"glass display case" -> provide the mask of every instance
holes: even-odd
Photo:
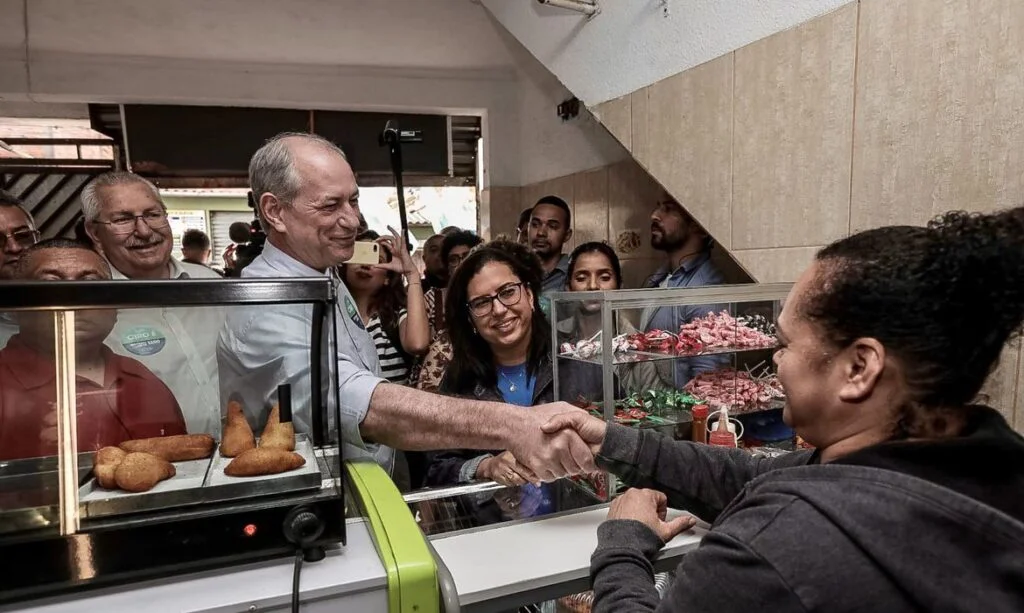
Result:
[[[0,344],[0,556],[12,562],[0,576],[0,602],[291,554],[299,549],[315,560],[327,543],[344,541],[344,504],[336,427],[339,403],[334,361],[327,358],[334,345],[335,287],[326,279],[142,281],[47,281],[4,284],[0,310],[15,328]]]
[[[608,420],[640,428],[654,428],[680,439],[692,439],[692,408],[707,405],[711,415],[708,424],[716,423],[716,412],[725,406],[733,427],[742,438],[746,421],[756,421],[756,433],[786,430],[781,421],[783,393],[774,369],[772,354],[776,347],[775,322],[792,284],[784,283],[685,288],[663,288],[585,292],[561,292],[552,295],[553,312],[561,314],[552,331],[556,400],[568,401]],[[606,483],[591,483],[601,498],[609,497]]]

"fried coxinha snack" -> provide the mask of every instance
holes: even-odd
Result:
[[[136,452],[127,454],[117,467],[115,473],[115,480],[118,487],[123,490],[130,492],[144,492],[150,490],[161,481],[173,477],[176,473],[174,466],[166,460],[157,456],[147,453]]]
[[[150,490],[158,483],[175,475],[175,468],[170,462],[153,454],[138,452],[129,453],[117,447],[104,447],[96,452],[93,471],[100,486],[107,489],[117,488],[136,493]]]
[[[262,476],[285,472],[299,468],[305,464],[305,459],[297,453],[280,449],[258,448],[245,451],[232,460],[227,466],[224,471],[226,475],[239,477],[246,476]]]
[[[295,447],[295,435],[293,423],[289,422],[281,423],[279,405],[275,404],[270,413],[266,424],[259,441],[259,448],[264,449],[278,449],[288,451],[294,451]]]
[[[227,415],[220,446],[220,454],[225,457],[235,457],[245,451],[256,447],[255,437],[239,402],[233,400],[228,402]]]
[[[113,489],[117,487],[116,483],[115,474],[117,468],[128,453],[118,447],[109,446],[102,448],[96,452],[94,460],[93,472],[100,486],[107,489]]]
[[[212,436],[205,434],[188,434],[130,440],[120,444],[120,448],[128,453],[137,452],[149,453],[170,462],[185,461],[206,458],[212,455],[215,445],[215,440]]]

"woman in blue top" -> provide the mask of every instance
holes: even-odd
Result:
[[[453,358],[441,383],[440,393],[506,402],[526,407],[553,401],[553,382],[550,358],[550,327],[540,310],[539,300],[542,272],[539,260],[527,247],[508,241],[495,241],[475,250],[460,264],[450,281],[445,312],[453,349]],[[427,485],[441,485],[478,480],[492,480],[505,485],[520,486],[536,478],[507,452],[484,453],[459,450],[435,454],[428,471]],[[523,507],[532,499],[537,514],[546,508],[544,490],[527,485],[524,490]]]

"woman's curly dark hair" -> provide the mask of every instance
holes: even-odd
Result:
[[[905,436],[919,430],[933,410],[962,407],[974,401],[1009,338],[1020,330],[1024,316],[1024,206],[992,214],[946,213],[923,227],[897,226],[868,230],[830,244],[816,255],[820,266],[818,287],[802,300],[802,313],[822,328],[829,343],[842,349],[858,338],[876,338],[900,363],[909,393],[907,406],[901,408],[899,428]]]
[[[531,337],[527,360],[527,370],[531,376],[535,375],[541,364],[549,358],[551,335],[550,325],[540,307],[540,300],[543,270],[539,259],[528,247],[511,241],[503,240],[491,242],[476,248],[459,265],[449,283],[445,307],[445,316],[454,354],[444,378],[443,389],[446,393],[463,394],[471,392],[477,384],[489,387],[497,386],[496,366],[491,348],[474,330],[468,304],[468,283],[487,263],[497,262],[507,265],[533,294],[533,311]]]
[[[399,312],[407,307],[407,294],[403,282],[402,275],[388,271],[386,285],[374,296],[372,304],[380,319],[382,328],[388,337],[394,339],[399,338]],[[381,237],[375,230],[366,230],[357,235],[356,240],[363,241],[375,240]],[[347,265],[342,263],[339,267],[339,275],[343,282],[347,282]],[[400,346],[396,349],[403,350]]]

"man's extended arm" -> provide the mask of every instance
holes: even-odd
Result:
[[[388,383],[380,383],[373,390],[368,409],[360,427],[360,434],[366,439],[402,450],[424,450],[457,448],[480,449],[507,449],[525,466],[531,469],[543,480],[552,480],[567,475],[593,471],[595,467],[590,449],[574,431],[569,429],[547,434],[540,427],[555,415],[566,412],[582,412],[568,403],[554,403],[526,409],[505,404],[442,396]]]

